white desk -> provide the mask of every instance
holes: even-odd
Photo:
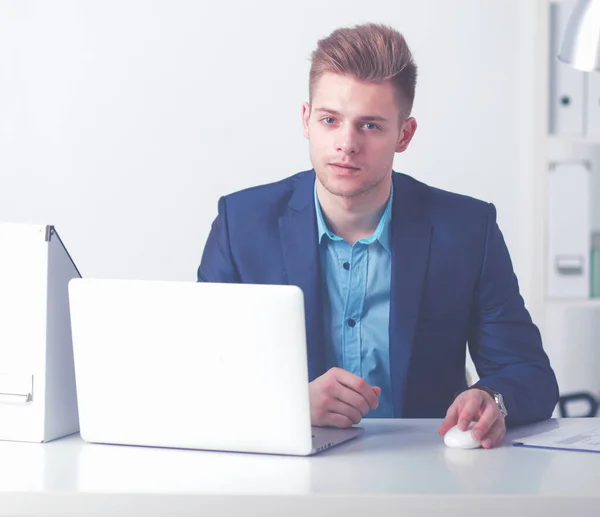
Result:
[[[509,432],[504,447],[492,450],[455,450],[446,448],[437,433],[439,420],[364,420],[365,435],[309,458],[86,444],[76,435],[45,444],[0,442],[0,516],[114,516],[202,516],[215,515],[295,517],[369,515],[404,515],[408,516],[449,515],[488,517],[600,515],[600,454],[518,448],[510,445],[510,439],[553,427],[570,425],[580,419],[555,420]]]

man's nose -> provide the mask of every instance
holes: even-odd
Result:
[[[354,154],[358,151],[359,145],[359,139],[357,133],[355,129],[346,127],[347,128],[340,128],[338,131],[336,143],[336,151],[338,151],[348,155]]]

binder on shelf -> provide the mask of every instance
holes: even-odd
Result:
[[[70,317],[68,301],[68,280],[81,276],[53,226],[7,223],[0,223],[0,440],[35,442],[45,442],[77,432],[79,428],[73,359]]]
[[[590,195],[590,168],[585,161],[555,163],[550,167],[548,183],[547,224],[547,233],[548,239],[546,272],[548,298],[588,298],[590,294],[590,242],[591,238]]]
[[[594,72],[596,73],[587,73],[587,79],[588,85],[587,90],[586,123],[586,136],[593,139],[600,140],[600,73]]]
[[[549,119],[550,127],[550,133],[560,136],[578,137],[583,136],[585,131],[584,122],[586,79],[584,72],[577,70],[558,60],[557,56],[559,52],[562,39],[569,19],[574,7],[575,1],[551,3],[550,30],[550,115]]]

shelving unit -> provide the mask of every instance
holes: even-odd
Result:
[[[555,145],[569,145],[596,146],[600,146],[600,138],[580,136],[582,137],[574,136],[558,136],[550,134],[548,137],[548,144],[552,146]]]
[[[532,213],[537,231],[537,248],[533,255],[534,265],[534,298],[531,304],[534,317],[542,333],[545,347],[558,378],[561,394],[579,391],[588,391],[600,396],[600,298],[549,296],[548,275],[554,273],[547,268],[555,267],[555,260],[550,255],[550,235],[554,229],[549,227],[549,174],[554,163],[583,161],[588,164],[590,173],[589,196],[589,220],[584,223],[590,227],[590,252],[591,248],[591,233],[600,231],[600,138],[569,134],[562,135],[551,132],[551,103],[553,99],[551,58],[553,54],[552,35],[552,4],[574,5],[573,0],[538,0],[539,24],[537,31],[539,58],[535,65],[537,73],[536,82],[537,95],[535,109],[536,117],[536,152],[534,180],[536,199],[532,206]],[[584,111],[588,99],[584,96]]]
[[[600,298],[592,298],[588,299],[548,299],[546,302],[548,306],[553,307],[566,307],[577,308],[596,309],[600,310]],[[600,374],[599,377],[600,380]]]

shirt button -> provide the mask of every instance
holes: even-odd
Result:
[[[343,265],[343,267],[345,270],[349,270],[350,266],[351,265],[347,262],[346,261]]]
[[[351,318],[347,320],[347,324],[351,327],[354,327],[356,325],[356,321],[353,319]]]

